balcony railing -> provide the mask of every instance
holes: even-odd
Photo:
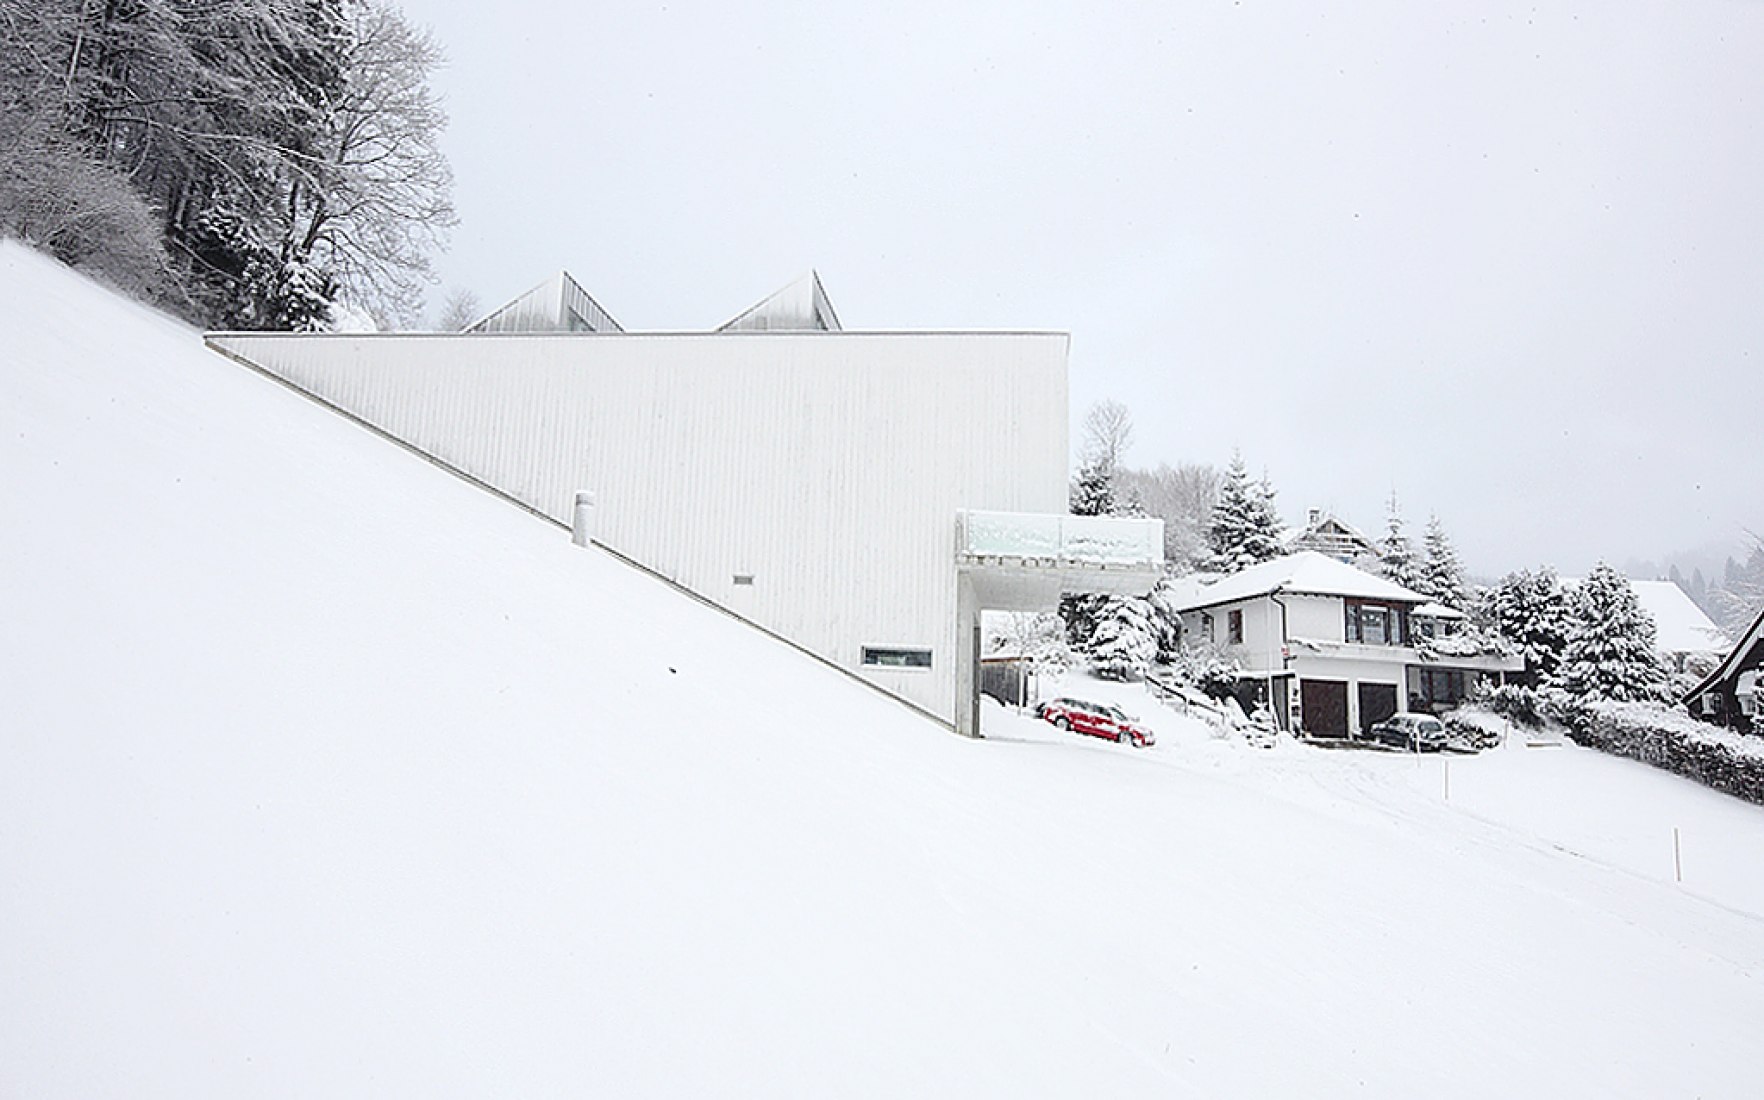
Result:
[[[986,558],[1044,562],[1062,566],[1074,565],[1161,568],[1163,561],[1163,521],[1156,518],[1079,516],[1052,514],[964,511],[958,513],[958,557],[969,559]]]

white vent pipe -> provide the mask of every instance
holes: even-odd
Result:
[[[593,541],[596,534],[595,520],[596,500],[593,492],[585,490],[577,490],[575,498],[572,527],[572,542],[578,546],[589,546]]]

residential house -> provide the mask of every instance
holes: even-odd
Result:
[[[1321,509],[1313,508],[1308,510],[1305,527],[1288,530],[1281,538],[1288,553],[1311,550],[1351,565],[1375,561],[1378,557],[1377,547],[1367,536],[1341,519]]]
[[[1317,737],[1345,737],[1403,709],[1439,711],[1458,704],[1481,684],[1498,685],[1524,668],[1518,656],[1480,652],[1456,630],[1462,614],[1434,603],[1426,596],[1315,551],[1302,551],[1222,577],[1193,576],[1176,583],[1170,603],[1180,613],[1184,638],[1211,642],[1241,667],[1239,701],[1248,709],[1266,705],[1278,727]]]
[[[1756,732],[1758,725],[1757,717],[1764,708],[1764,610],[1760,612],[1739,640],[1718,663],[1713,671],[1685,697],[1684,703],[1693,715],[1708,721],[1746,732]]]

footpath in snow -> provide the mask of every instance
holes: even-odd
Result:
[[[0,245],[0,1096],[1197,1096],[1753,1096],[1764,1001],[1764,920],[1743,858],[1758,850],[1758,810],[1689,793],[1677,779],[1575,752],[1495,754],[1454,769],[1450,804],[1413,760],[1230,745],[1159,715],[1161,744],[1145,753],[1058,737],[1000,709],[987,715],[1000,739],[970,743],[468,486],[201,347],[197,334],[113,297],[16,245]],[[1637,808],[1631,836],[1611,820],[1624,803],[1659,807],[1686,830],[1686,885],[1672,884],[1651,852],[1660,825]]]

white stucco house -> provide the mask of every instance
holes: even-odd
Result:
[[[1400,710],[1443,709],[1460,701],[1480,683],[1499,683],[1523,670],[1523,658],[1508,655],[1456,654],[1448,639],[1463,616],[1415,592],[1315,551],[1301,551],[1222,577],[1195,575],[1175,582],[1169,601],[1181,616],[1184,638],[1211,642],[1241,666],[1239,699],[1248,707],[1266,703],[1280,728],[1318,737],[1344,737]]]
[[[627,332],[567,274],[559,274],[459,333],[373,335],[212,333],[209,346],[286,384],[452,471],[591,542],[966,733],[976,733],[980,612],[1052,609],[1062,591],[1144,593],[1156,583],[1163,562],[1160,520],[1068,517],[1067,334],[1056,332],[851,331],[843,328],[817,276],[810,273],[711,331]]]

